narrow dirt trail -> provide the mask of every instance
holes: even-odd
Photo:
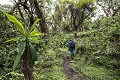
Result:
[[[63,65],[64,69],[67,77],[68,77],[68,80],[84,80],[84,78],[80,76],[78,76],[78,74],[71,68],[70,63],[70,58],[71,57],[67,56],[64,58]]]

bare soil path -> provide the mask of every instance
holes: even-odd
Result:
[[[68,56],[67,55],[64,59],[63,63],[63,67],[65,71],[66,75],[68,78],[68,80],[84,80],[84,78],[83,77],[78,75],[78,73],[73,70],[70,65],[70,57]]]

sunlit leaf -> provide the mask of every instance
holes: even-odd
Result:
[[[40,31],[35,30],[33,31],[29,34],[29,37],[38,36],[38,35],[42,35],[42,33],[38,32]]]
[[[32,37],[28,39],[32,40],[31,41],[37,44],[39,44],[39,38],[37,37]]]
[[[23,76],[25,75],[15,72],[10,72],[11,75],[20,76],[24,77]]]
[[[33,24],[31,27],[29,32],[31,32],[34,28],[37,23],[40,19],[37,19]]]
[[[10,39],[4,42],[9,42],[16,41],[19,39],[17,38],[12,38]]]
[[[9,14],[6,14],[7,18],[16,25],[17,28],[19,28],[21,33],[25,36],[26,34],[24,27],[15,17]]]

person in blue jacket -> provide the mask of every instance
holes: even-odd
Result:
[[[68,43],[68,47],[70,51],[71,58],[73,61],[74,57],[75,44],[71,39]]]

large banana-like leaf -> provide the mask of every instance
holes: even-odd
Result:
[[[29,43],[29,51],[30,49],[29,54],[29,61],[32,67],[34,64],[34,63],[37,59],[37,55],[35,49],[32,44]]]
[[[31,32],[34,28],[37,23],[40,19],[37,19],[33,24],[31,27],[29,32],[31,33]]]
[[[26,32],[23,25],[13,16],[9,14],[6,14],[7,18],[16,25],[17,28],[19,28],[21,33],[25,36],[26,34]]]
[[[14,62],[13,69],[14,70],[19,62],[23,53],[25,49],[26,42],[24,41],[20,41],[20,42],[17,47],[18,49],[18,53],[16,57]]]

